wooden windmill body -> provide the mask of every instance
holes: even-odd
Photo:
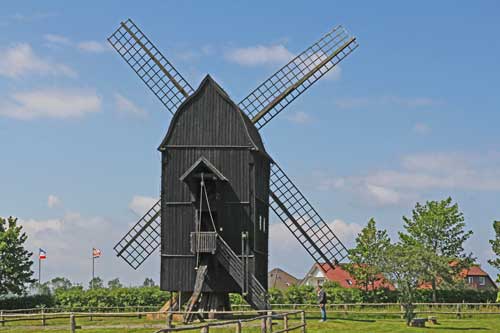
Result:
[[[253,308],[268,309],[267,286],[269,227],[269,207],[273,211],[317,263],[325,263],[331,268],[347,254],[346,248],[297,187],[265,150],[259,130],[296,98],[349,54],[357,47],[356,39],[348,34],[344,28],[337,27],[296,57],[260,85],[239,103],[235,103],[208,74],[195,91],[131,20],[127,20],[107,39],[173,115],[168,131],[159,148],[162,155],[161,198],[115,246],[116,253],[135,269],[160,247],[161,259],[161,290],[177,291],[186,296],[180,299],[182,304],[189,298],[188,309],[225,310],[230,309],[228,293],[241,293]]]

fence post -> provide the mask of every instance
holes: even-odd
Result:
[[[136,308],[138,319],[141,319],[142,318],[142,314],[140,312],[139,306],[136,307]]]
[[[172,313],[170,309],[166,315],[166,324],[167,328],[172,328]]]
[[[268,311],[267,314],[268,315],[267,320],[266,327],[267,325],[267,332],[272,333],[272,311]]]
[[[203,326],[200,331],[200,333],[209,333],[209,326],[207,325],[205,326]]]
[[[4,318],[4,314],[3,310],[1,311],[0,312],[0,317],[1,325],[4,326],[5,326]]]
[[[287,332],[289,327],[288,322],[288,314],[285,314],[283,318],[283,327]]]
[[[305,311],[303,311],[305,310],[301,311],[301,325],[302,323],[301,333],[306,333],[306,320]]]
[[[90,306],[88,312],[89,310],[89,321],[92,321],[93,319],[92,313],[92,309]]]
[[[237,324],[236,329],[236,333],[242,333],[242,328],[241,321],[238,321]]]
[[[266,322],[266,318],[262,318],[261,321],[261,333],[267,333]]]
[[[41,322],[42,326],[45,326],[46,325],[45,314],[43,307],[41,310]]]
[[[461,304],[457,303],[457,318],[460,319],[461,317]]]
[[[76,333],[76,326],[75,317],[73,313],[71,313],[70,316],[70,332],[72,333]]]

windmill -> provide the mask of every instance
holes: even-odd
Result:
[[[181,293],[178,305],[187,302],[189,310],[230,310],[228,294],[232,292],[241,293],[250,305],[257,309],[268,309],[267,292],[269,207],[317,263],[325,263],[330,270],[347,255],[346,248],[328,225],[278,164],[266,152],[259,131],[307,89],[334,67],[358,46],[356,39],[341,26],[336,27],[280,69],[236,104],[208,74],[196,90],[191,86],[133,22],[129,18],[107,39],[115,49],[173,116],[167,133],[159,148],[162,158],[161,198],[131,229],[113,248],[135,270],[154,252],[161,248],[161,289]]]

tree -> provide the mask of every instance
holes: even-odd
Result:
[[[116,278],[109,281],[108,282],[108,288],[113,289],[117,288],[121,288],[124,286],[120,283],[119,278]]]
[[[31,259],[32,253],[27,251],[24,246],[28,236],[22,230],[22,226],[17,224],[17,218],[10,217],[6,219],[0,217],[0,295],[10,293],[19,295],[27,291],[28,284],[35,282],[32,278],[33,272],[31,269],[33,262]]]
[[[153,279],[151,278],[146,278],[143,283],[143,286],[146,287],[154,287],[155,285],[155,283]]]
[[[392,245],[387,248],[385,260],[383,267],[384,274],[391,283],[398,289],[400,297],[399,301],[403,306],[405,310],[405,318],[408,326],[414,316],[414,308],[413,304],[415,300],[415,294],[423,279],[426,275],[422,265],[422,258],[427,257],[428,251],[420,245],[406,245],[400,243]]]
[[[382,270],[382,264],[388,248],[390,244],[390,239],[387,234],[387,230],[377,230],[375,221],[372,217],[365,228],[363,228],[356,238],[356,247],[349,250],[349,254],[350,264],[346,265],[347,270],[355,280],[357,285],[361,286],[365,293],[365,298],[368,294],[371,289],[371,300],[376,299],[375,283],[383,279]]]
[[[105,288],[104,287],[104,281],[99,277],[95,277],[89,281],[89,289]]]
[[[493,226],[495,233],[495,239],[489,241],[492,247],[492,249],[496,256],[496,257],[497,258],[488,260],[488,263],[494,267],[500,270],[500,221],[495,221],[493,222]],[[500,273],[498,276],[498,280],[500,280]]]
[[[68,278],[62,277],[56,277],[51,280],[50,281],[51,288],[53,291],[60,290],[67,290],[71,288],[73,286],[71,282]]]
[[[463,248],[464,242],[472,235],[472,231],[464,231],[465,226],[463,214],[459,210],[458,204],[452,204],[452,200],[450,197],[440,201],[427,201],[425,205],[417,203],[412,213],[412,218],[403,217],[406,233],[399,233],[402,245],[413,246],[421,245],[426,251],[426,259],[420,263],[425,267],[425,280],[431,283],[433,302],[436,302],[436,291],[439,283],[444,283],[453,284],[456,280],[459,273],[463,268],[470,267],[473,261],[472,254],[466,255]]]

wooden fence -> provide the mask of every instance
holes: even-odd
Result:
[[[93,312],[94,313],[82,312],[77,313],[71,312],[46,312],[42,309],[39,313],[11,313],[7,314],[0,312],[1,327],[10,322],[29,321],[39,321],[41,326],[46,326],[48,321],[59,319],[69,319],[69,326],[57,326],[62,328],[69,327],[70,332],[74,333],[82,327],[77,325],[77,318],[87,318],[90,320],[103,317],[112,318],[137,317],[140,318],[147,315],[161,315],[166,317],[166,324],[158,325],[146,325],[150,328],[162,328],[156,333],[166,333],[193,330],[200,330],[201,333],[208,333],[210,328],[219,327],[233,327],[236,333],[241,333],[244,325],[250,325],[257,321],[260,325],[262,333],[285,333],[301,329],[301,333],[306,333],[306,315],[304,310],[283,312],[274,312],[270,311],[263,315],[254,310],[245,311],[204,312],[204,314],[239,315],[243,316],[254,315],[250,318],[233,320],[208,322],[195,325],[189,325],[176,327],[172,327],[172,323],[171,319],[173,315],[183,315],[188,313],[183,311],[167,312],[115,312],[111,313]],[[300,316],[300,323],[293,326],[290,325],[290,316]],[[84,328],[121,328],[121,325],[104,326],[106,325],[94,326],[87,326]],[[280,320],[282,321],[282,328],[277,330],[273,330],[273,325],[277,325]],[[138,327],[147,327],[143,325],[135,325]],[[125,327],[131,328],[131,325],[126,325]],[[202,314],[203,312],[196,312],[198,314]]]

